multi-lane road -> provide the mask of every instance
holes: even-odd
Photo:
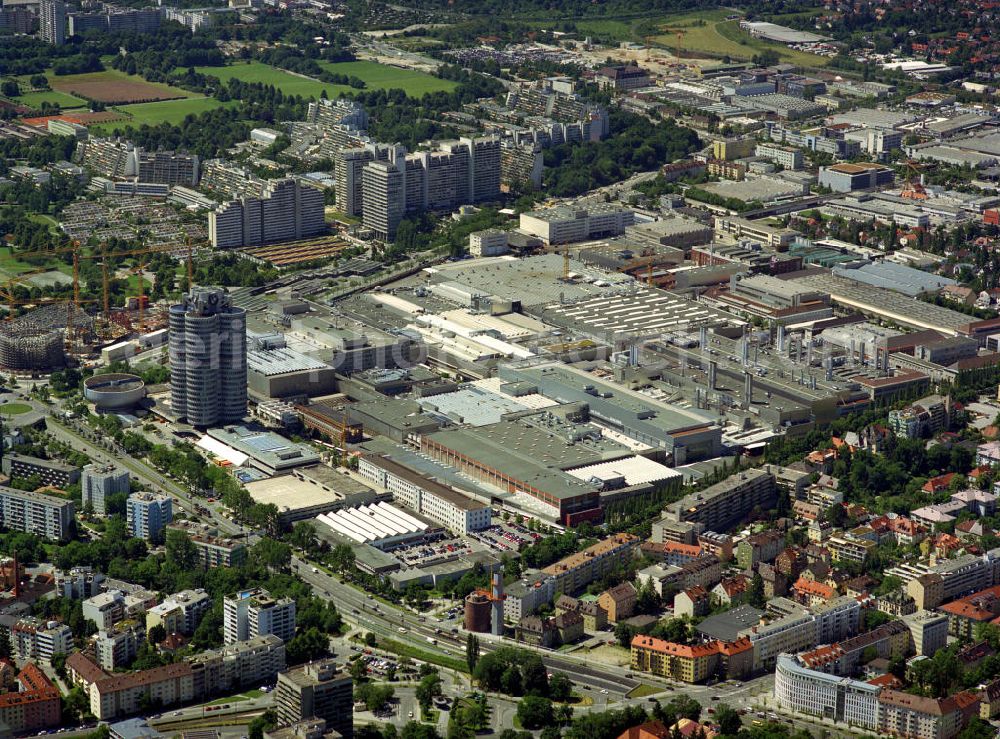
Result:
[[[406,643],[428,652],[464,659],[467,634],[461,627],[439,623],[431,617],[424,616],[424,622],[412,612],[373,598],[295,556],[292,565],[297,574],[314,588],[317,594],[334,602],[347,621],[378,636]],[[664,689],[660,698],[681,694],[691,696],[707,707],[719,699],[735,706],[751,705],[753,697],[769,688],[770,675],[746,682],[707,686],[689,685],[656,677],[645,673],[634,673],[626,668],[600,663],[572,653],[558,653],[545,649],[536,649],[549,671],[563,672],[581,686],[587,686],[598,705],[606,701],[603,696],[619,701],[642,699],[628,699],[627,695],[642,683]],[[479,634],[481,652],[488,652],[511,643],[494,636]]]

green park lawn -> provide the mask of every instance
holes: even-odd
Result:
[[[91,125],[89,130],[100,132],[111,132],[117,129],[122,130],[130,126],[148,125],[153,126],[163,123],[178,124],[189,115],[196,115],[219,107],[236,105],[236,101],[224,103],[212,97],[195,97],[184,99],[133,104],[120,106],[115,106],[114,110],[127,115],[129,119]]]
[[[405,69],[369,61],[336,62],[320,62],[323,68],[333,73],[356,77],[364,81],[368,90],[393,89],[402,89],[411,97],[420,97],[428,93],[453,90],[457,85],[455,81],[441,79],[429,74],[415,70]]]
[[[349,86],[330,84],[306,77],[296,75],[256,61],[245,63],[238,63],[222,67],[196,67],[197,72],[227,81],[234,78],[244,82],[272,85],[285,94],[319,98],[324,90],[329,98],[336,98],[341,91],[351,91]]]

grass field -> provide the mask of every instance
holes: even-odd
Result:
[[[458,84],[449,80],[444,80],[422,72],[390,66],[369,61],[338,62],[320,62],[321,66],[332,73],[358,77],[365,82],[368,90],[393,89],[403,89],[410,97],[419,97],[431,92],[452,91]]]
[[[593,20],[580,20],[575,23],[579,35],[591,35],[605,40],[626,41],[635,40],[636,35],[632,21],[608,19],[597,19]]]
[[[20,95],[12,99],[17,102],[32,108],[39,108],[44,103],[54,104],[58,105],[63,109],[69,109],[78,108],[86,105],[86,101],[73,95],[55,90],[31,92]]]
[[[706,10],[696,13],[689,13],[668,17],[661,26],[664,33],[653,38],[655,42],[672,50],[696,54],[701,53],[714,57],[728,56],[736,60],[747,61],[760,51],[769,50],[777,52],[783,61],[802,66],[825,66],[828,58],[787,48],[782,45],[751,38],[739,29],[739,20],[724,20],[729,13],[724,10]]]
[[[196,72],[216,77],[224,81],[234,78],[246,82],[273,85],[285,94],[319,98],[322,91],[326,91],[328,97],[335,98],[342,91],[351,91],[350,86],[327,84],[314,79],[295,75],[259,62],[254,61],[247,63],[239,63],[222,67],[197,67]]]
[[[627,697],[632,698],[639,698],[646,697],[663,692],[663,688],[647,684],[641,684],[627,694]]]
[[[202,97],[185,99],[117,106],[116,110],[129,116],[128,120],[123,120],[92,125],[89,130],[97,132],[111,132],[115,130],[123,130],[129,126],[156,125],[161,123],[178,124],[188,115],[197,114],[223,106],[237,105],[236,101],[224,103],[214,98]]]
[[[324,90],[329,98],[336,98],[341,92],[353,93],[358,91],[346,85],[332,84],[301,76],[258,62],[249,62],[220,67],[197,67],[196,71],[226,81],[233,78],[246,82],[273,85],[286,94],[318,98]],[[439,79],[431,75],[367,61],[339,62],[320,62],[321,66],[333,73],[357,77],[364,80],[369,90],[403,88],[410,96],[419,97],[430,92],[453,90],[456,86],[455,82]]]
[[[7,403],[0,404],[0,414],[7,416],[18,415],[30,412],[32,410],[31,406],[21,403],[9,402]]]

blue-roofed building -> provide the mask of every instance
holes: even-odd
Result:
[[[201,440],[199,445],[229,459],[238,467],[246,462],[270,475],[288,471],[294,468],[317,464],[320,460],[319,454],[307,445],[293,442],[273,432],[253,429],[246,426],[228,426],[208,430],[207,436],[217,443],[206,446]]]
[[[889,289],[911,297],[938,292],[944,286],[957,284],[955,280],[896,263],[884,261],[858,262],[833,266],[833,274],[852,280],[874,286]]]

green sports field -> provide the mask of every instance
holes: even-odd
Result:
[[[138,127],[144,125],[154,126],[162,123],[179,124],[187,116],[192,114],[196,115],[219,107],[237,105],[235,101],[224,103],[214,98],[206,97],[184,99],[117,106],[113,109],[130,117],[126,120],[97,124],[88,127],[95,132],[111,132],[117,129],[122,130],[130,126]]]
[[[320,62],[321,66],[332,73],[356,77],[366,82],[366,90],[402,89],[412,97],[419,97],[431,92],[450,91],[458,85],[454,81],[440,79],[422,72],[394,67],[369,61],[354,61],[350,62]],[[233,78],[246,82],[273,85],[286,94],[318,98],[324,90],[328,98],[336,98],[342,93],[358,93],[356,89],[343,85],[326,83],[316,79],[301,76],[258,62],[253,61],[248,63],[238,63],[223,67],[197,67],[195,71],[226,81]]]
[[[405,69],[369,61],[337,62],[320,62],[321,66],[332,73],[356,77],[364,81],[368,90],[393,89],[403,89],[410,97],[420,97],[428,93],[453,90],[457,85],[455,81],[441,79],[429,74],[409,69]]]
[[[12,99],[19,103],[35,109],[40,108],[43,103],[54,104],[59,106],[63,109],[72,109],[86,106],[86,101],[71,94],[61,92],[54,90],[30,92],[18,96]]]
[[[329,84],[313,79],[296,75],[256,61],[245,63],[238,63],[222,67],[196,67],[197,72],[227,81],[234,78],[244,82],[272,85],[285,94],[319,98],[324,90],[329,98],[336,98],[341,91],[351,91],[347,86]]]

